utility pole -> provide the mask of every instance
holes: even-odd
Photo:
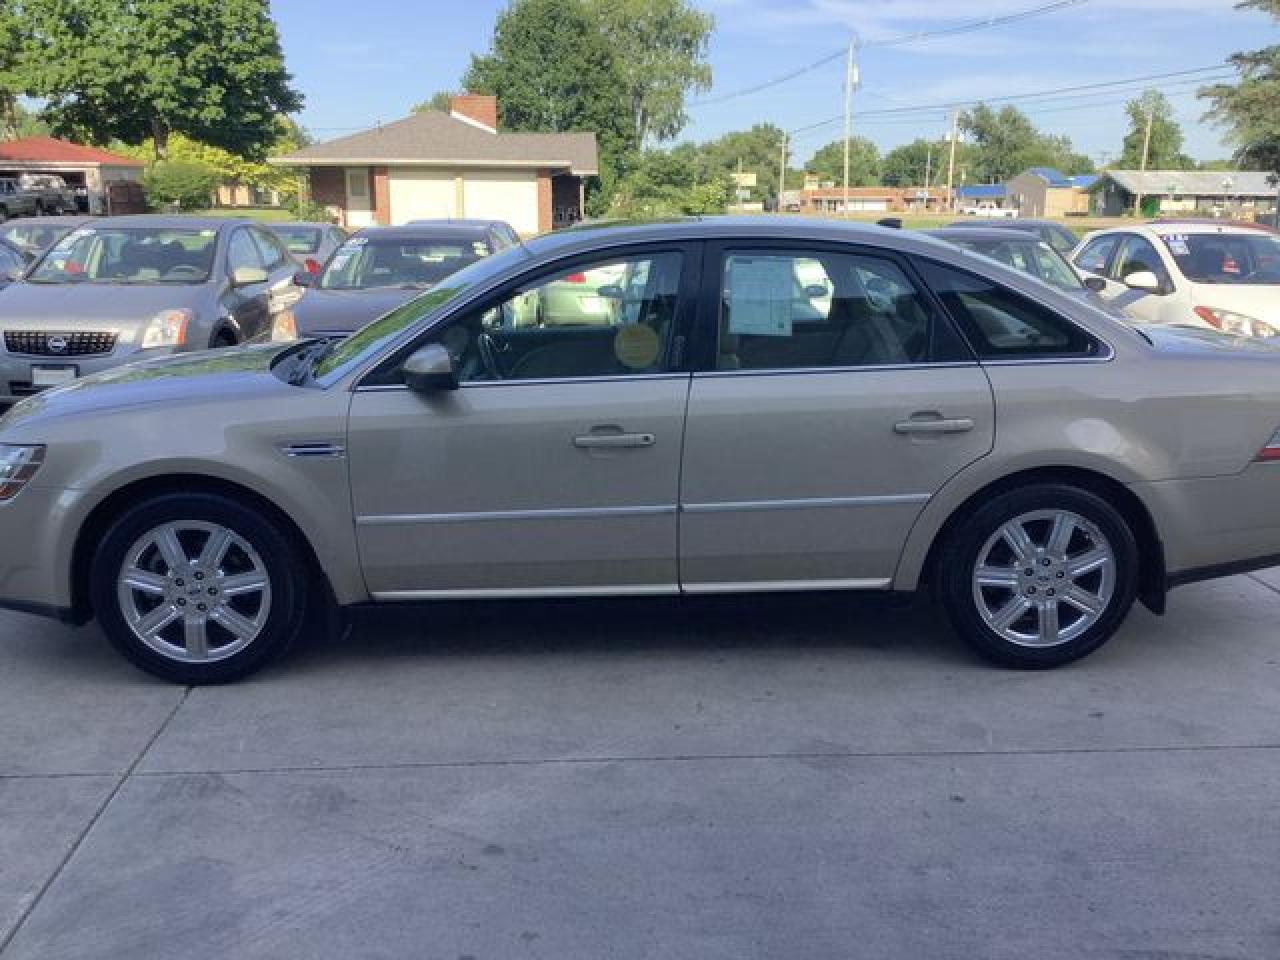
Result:
[[[956,209],[954,186],[955,152],[958,129],[958,110],[953,110],[949,135],[950,145],[947,181],[948,202],[953,215]]]
[[[779,172],[777,203],[777,210],[776,212],[780,214],[784,212],[783,201],[783,192],[785,188],[785,177],[787,165],[788,139],[787,131],[783,131]]]
[[[924,186],[927,196],[931,180],[932,143],[929,141],[927,150],[925,178],[924,182]]]
[[[853,94],[859,84],[859,75],[856,54],[857,39],[855,34],[850,41],[848,49],[845,80],[844,99],[844,143],[843,166],[843,215],[848,218],[850,199],[850,153],[852,130],[852,104]]]
[[[1135,213],[1136,217],[1141,218],[1143,197],[1142,183],[1147,167],[1149,147],[1152,130],[1154,110],[1154,103],[1148,107],[1147,113],[1141,158],[1139,186],[1136,196]]]

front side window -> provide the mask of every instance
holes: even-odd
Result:
[[[1101,353],[1100,344],[1065,318],[1014,291],[985,278],[930,261],[921,261],[920,265],[926,281],[964,330],[978,357],[985,360],[1011,359],[1091,357]]]
[[[27,280],[35,283],[172,284],[197,284],[206,282],[212,269],[217,237],[216,230],[115,227],[79,228],[66,235],[51,248]]]
[[[228,250],[228,269],[231,273],[244,268],[263,270],[263,262],[257,246],[247,230],[242,228],[233,232]]]
[[[1162,291],[1171,288],[1168,273],[1158,253],[1152,244],[1143,237],[1133,235],[1125,238],[1113,265],[1113,279],[1123,282],[1135,273],[1146,272],[1154,274],[1160,282]]]
[[[11,274],[22,269],[25,265],[25,261],[21,254],[14,249],[4,245],[0,245],[0,280],[6,279]]]
[[[253,237],[259,248],[261,256],[268,270],[273,270],[285,263],[289,256],[282,244],[274,235],[262,230],[253,230]]]
[[[870,256],[825,252],[801,253],[761,250],[729,253],[724,259],[716,369],[721,370],[753,370],[867,366],[967,359],[963,346],[898,266],[891,260]]]
[[[1119,235],[1107,235],[1096,239],[1086,244],[1074,261],[1075,265],[1085,271],[1096,274],[1105,274],[1107,263],[1119,240]]]
[[[683,256],[672,251],[590,264],[537,279],[499,301],[474,310],[449,324],[436,338],[449,349],[462,382],[636,375],[669,371]]]

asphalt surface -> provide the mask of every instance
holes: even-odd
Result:
[[[1276,960],[1280,939],[1280,571],[1180,589],[1163,619],[1138,610],[1118,638],[1085,662],[1046,674],[1005,671],[976,662],[929,609],[840,597],[455,605],[367,618],[346,640],[315,643],[242,685],[189,690],[152,681],[116,657],[93,628],[79,631],[18,615],[0,614],[0,947],[4,960],[99,958],[663,958],[802,958],[922,960]]]

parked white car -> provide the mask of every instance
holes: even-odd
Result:
[[[1099,295],[1134,319],[1148,323],[1192,326],[1218,330],[1231,335],[1270,338],[1280,334],[1280,235],[1251,227],[1192,222],[1168,222],[1109,229],[1088,235],[1069,257],[1082,275],[1099,277],[1106,283]]]
[[[961,213],[965,216],[996,219],[1005,218],[1012,219],[1018,217],[1018,210],[1014,208],[1005,208],[989,201],[985,201],[962,208]]]

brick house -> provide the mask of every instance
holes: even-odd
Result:
[[[301,168],[307,171],[311,200],[327,207],[345,227],[402,224],[414,219],[459,218],[507,220],[520,234],[533,234],[571,223],[582,217],[584,179],[599,174],[595,133],[503,133],[497,131],[497,103],[495,97],[467,94],[452,97],[449,111],[425,111],[389,124],[271,158],[271,164]]]

